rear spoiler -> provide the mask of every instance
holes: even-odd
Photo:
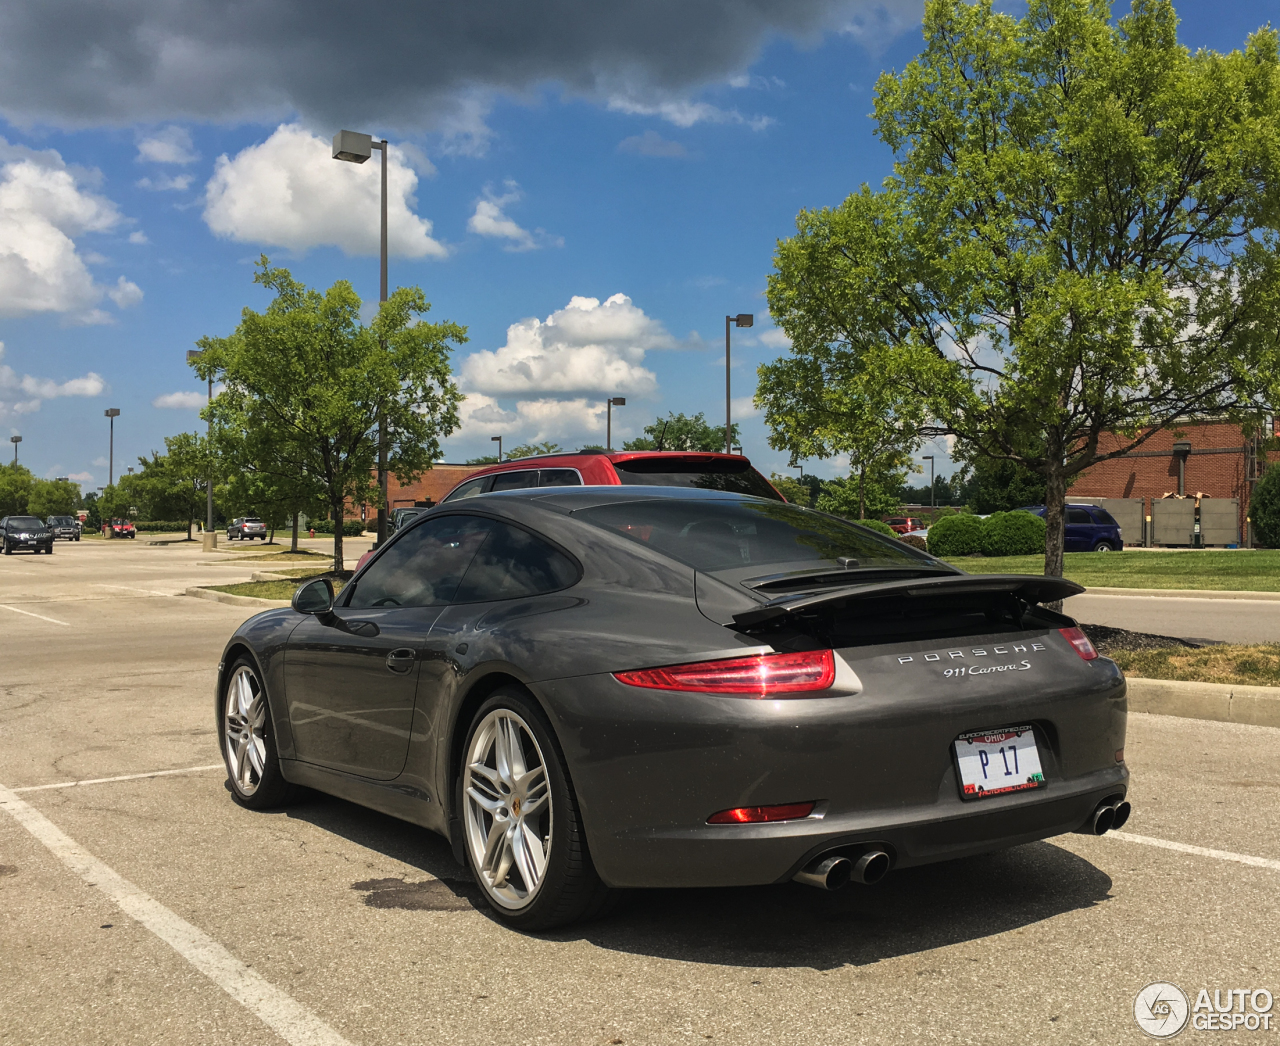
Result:
[[[923,598],[970,594],[1011,595],[1030,604],[1054,602],[1085,592],[1085,587],[1064,578],[1034,575],[999,574],[995,575],[959,575],[923,579],[917,578],[805,592],[777,598],[754,609],[733,615],[734,624],[744,628],[752,627],[797,611],[833,602],[901,595],[908,598]]]

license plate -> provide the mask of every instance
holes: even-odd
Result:
[[[1033,730],[1030,725],[964,733],[954,743],[962,794],[965,798],[982,798],[1045,787],[1043,770]]]

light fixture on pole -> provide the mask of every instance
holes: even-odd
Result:
[[[19,435],[14,435],[10,437],[10,441],[14,446],[14,468],[16,469],[18,462],[18,445],[22,440],[23,437]]]
[[[207,504],[206,533],[213,533],[213,482],[212,471],[206,476],[207,496]],[[186,358],[189,364],[203,355],[203,350],[187,350]],[[207,379],[208,391],[208,402],[211,406],[212,398],[212,372],[210,372]],[[212,450],[212,416],[208,420],[208,438],[210,455]],[[212,461],[210,457],[210,468],[212,469]]]
[[[118,408],[109,408],[104,411],[104,415],[110,419],[109,452],[109,485],[113,484],[114,426],[114,419],[119,416],[121,412]]]
[[[503,437],[500,435],[491,437],[491,441],[498,443],[498,462],[501,463],[503,454],[502,443]]]
[[[625,397],[612,397],[607,399],[606,404],[607,417],[606,434],[606,449],[611,451],[611,411],[613,406],[626,406],[626,401]]]
[[[726,412],[725,453],[732,453],[731,396],[730,365],[730,332],[731,326],[752,328],[754,321],[754,314],[739,314],[735,316],[725,316],[726,373]]]
[[[388,295],[388,142],[384,139],[375,142],[371,135],[341,129],[333,138],[332,155],[334,159],[361,164],[371,158],[372,150],[377,149],[381,152],[380,260],[380,303],[386,303]],[[387,540],[388,473],[387,468],[387,430],[385,413],[379,409],[378,422],[378,484],[381,497],[377,513],[377,535],[374,548],[378,547]],[[384,340],[381,348],[387,348]]]
[[[930,497],[931,519],[934,512],[935,506],[934,473],[934,455],[923,455],[921,459],[930,461]]]

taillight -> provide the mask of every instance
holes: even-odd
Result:
[[[711,815],[707,820],[707,824],[737,824],[760,823],[800,819],[808,817],[816,804],[811,802],[769,806],[759,806],[729,809]]]
[[[830,649],[795,653],[777,653],[614,673],[618,680],[629,685],[645,688],[740,695],[762,698],[827,689],[835,682],[834,656]]]
[[[1079,627],[1059,629],[1060,634],[1070,643],[1082,659],[1088,661],[1096,659],[1099,655],[1089,639]]]

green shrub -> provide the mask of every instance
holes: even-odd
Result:
[[[984,521],[973,515],[965,513],[946,516],[935,521],[928,531],[927,544],[929,553],[941,557],[956,557],[981,553],[983,547]]]
[[[343,536],[356,537],[363,535],[365,528],[365,523],[359,520],[345,520],[343,526]],[[334,534],[334,524],[332,520],[314,520],[309,525],[318,534]]]
[[[983,521],[982,550],[985,556],[1003,556],[1043,554],[1045,550],[1046,524],[1043,518],[1032,513],[1021,511],[995,512]]]
[[[852,520],[855,524],[896,539],[898,535],[889,525],[879,520],[871,519],[862,519],[860,520]]]
[[[921,551],[927,551],[927,543],[925,539],[918,534],[909,534],[899,535],[899,540],[908,545]]]
[[[172,532],[183,533],[187,531],[188,525],[186,521],[134,521],[135,530],[140,533],[167,533]]]
[[[1249,504],[1249,515],[1254,527],[1257,543],[1270,548],[1280,548],[1280,464],[1273,464],[1266,471],[1254,488]]]

